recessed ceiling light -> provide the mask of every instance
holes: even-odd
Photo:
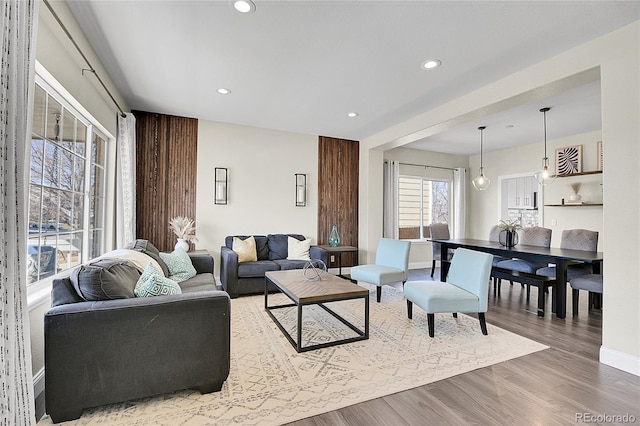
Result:
[[[255,3],[252,2],[254,1],[248,0],[233,0],[232,4],[235,10],[241,13],[251,13],[255,12],[256,8]]]
[[[221,88],[216,91],[220,94],[227,95],[225,94],[229,94],[232,92],[228,89],[224,88]]]
[[[350,112],[346,114],[348,115],[347,116],[351,118],[357,117],[359,114],[356,112]]]
[[[431,59],[424,61],[421,65],[423,69],[432,69],[437,67],[441,65],[441,61],[436,59]]]
[[[509,124],[504,127],[508,129],[514,128],[514,125],[513,124]]]

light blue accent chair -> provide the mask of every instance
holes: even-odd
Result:
[[[427,312],[429,336],[434,338],[434,329],[435,313],[452,313],[457,319],[457,312],[477,312],[483,334],[487,335],[485,313],[488,309],[489,276],[491,272],[493,255],[460,248],[455,251],[446,282],[424,281],[408,281],[403,289],[407,300],[408,318],[412,320],[412,309],[414,303]]]
[[[409,241],[398,240],[386,238],[383,238],[379,241],[376,253],[376,262],[372,265],[362,265],[351,268],[351,279],[353,280],[366,282],[377,286],[376,293],[377,302],[381,302],[382,286],[399,282],[405,283],[408,277],[408,267],[410,247],[411,245]]]

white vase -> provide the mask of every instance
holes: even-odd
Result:
[[[569,201],[572,202],[579,202],[581,199],[581,195],[577,194],[579,193],[574,193],[569,197]]]
[[[175,247],[175,249],[182,248],[186,253],[189,249],[189,243],[186,241],[188,240],[178,238]]]

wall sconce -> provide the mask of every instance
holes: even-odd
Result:
[[[306,202],[307,198],[306,195],[307,187],[306,178],[306,174],[301,174],[295,173],[295,205],[299,207],[303,207],[306,206]]]
[[[220,205],[226,205],[228,200],[228,168],[219,168],[215,167],[215,184],[214,203]]]

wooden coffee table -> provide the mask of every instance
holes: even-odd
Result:
[[[297,351],[302,352],[362,340],[369,338],[369,290],[331,274],[324,272],[320,281],[307,281],[303,275],[303,270],[270,271],[265,273],[265,307],[266,311]],[[355,332],[358,336],[323,343],[310,345],[302,347],[302,310],[305,305],[318,305]],[[329,308],[324,303],[348,300],[359,298],[364,299],[364,331],[352,324]],[[297,335],[295,341],[272,312],[272,310],[291,307],[297,306]],[[269,292],[268,293],[269,283],[273,284],[276,288],[288,297],[293,303],[281,305],[269,306],[268,302]]]

